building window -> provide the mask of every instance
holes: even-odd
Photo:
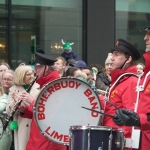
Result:
[[[66,43],[66,41],[70,42],[74,42],[73,49],[78,55],[82,59],[82,1],[80,0],[72,1],[74,0],[48,0],[24,1],[14,0],[16,1],[11,0],[11,33],[8,32],[8,37],[11,34],[11,44],[10,52],[11,56],[9,61],[12,68],[15,68],[19,63],[23,61],[28,62],[33,62],[33,52],[40,48],[44,50],[46,54],[50,55],[54,57],[58,57],[63,52],[61,40],[62,38]],[[0,31],[2,23],[7,23],[8,16],[3,17],[1,13],[0,17],[1,20]],[[7,36],[6,34],[2,36],[1,35],[0,44],[6,42]],[[8,57],[7,53],[3,59],[5,62]],[[1,7],[6,7],[5,4],[1,4]],[[6,28],[6,33],[8,31]],[[6,45],[5,50],[6,47],[10,45]],[[9,11],[6,8],[4,9]],[[1,51],[1,46],[0,49]]]
[[[145,1],[139,0],[130,0],[126,1],[122,0],[116,0],[116,41],[118,38],[122,38],[128,41],[134,45],[139,50],[141,54],[145,52],[145,43],[143,39],[144,39],[144,33],[140,32],[140,29],[142,29],[147,26],[147,21],[145,15],[145,13],[149,12],[150,1],[148,0],[143,0]]]

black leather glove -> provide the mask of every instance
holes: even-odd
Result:
[[[115,114],[113,118],[114,123],[119,126],[123,126],[124,124],[122,120],[116,115],[118,114]]]
[[[125,125],[126,126],[135,126],[140,127],[140,119],[138,114],[130,110],[122,109],[117,109],[117,110],[113,118],[113,121],[117,124],[115,125],[121,126]]]

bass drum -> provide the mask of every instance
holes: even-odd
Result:
[[[69,145],[69,130],[70,126],[78,124],[83,125],[98,125],[101,119],[101,114],[81,108],[81,106],[89,108],[93,110],[100,111],[101,107],[99,99],[97,94],[96,93],[89,85],[82,81],[77,79],[71,78],[60,78],[60,79],[53,81],[46,85],[45,86],[41,91],[34,105],[34,116],[36,123],[42,134],[48,138],[49,139],[59,144],[68,145]]]

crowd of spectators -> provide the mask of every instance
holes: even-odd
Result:
[[[12,121],[4,132],[0,141],[0,149],[7,150],[11,149],[20,150],[25,150],[31,135],[30,136],[31,130],[31,122],[34,120],[28,118],[24,118],[20,115],[24,107],[30,106],[30,101],[31,97],[28,97],[25,91],[33,81],[37,72],[43,70],[41,69],[44,65],[43,73],[39,74],[43,77],[46,76],[47,67],[46,67],[48,60],[44,51],[42,50],[36,52],[38,56],[42,55],[44,57],[45,61],[35,57],[35,62],[31,65],[24,62],[18,65],[18,66],[14,71],[10,69],[9,65],[5,62],[0,63],[0,113],[5,117],[0,121],[4,122],[7,116],[19,101],[19,98],[27,97],[24,99],[29,99],[29,101],[23,101],[19,109],[14,115]],[[51,67],[49,71],[55,70],[57,73],[59,78],[65,77],[69,77],[74,78],[81,80],[92,87],[96,88],[98,94],[103,96],[107,93],[107,89],[110,87],[112,79],[111,78],[111,73],[114,67],[112,59],[113,55],[112,53],[108,53],[108,56],[106,56],[105,65],[104,67],[100,64],[93,63],[88,65],[84,60],[79,60],[77,54],[73,51],[70,43],[66,42],[63,46],[64,50],[62,54],[49,64]],[[29,93],[35,100],[40,92],[41,87],[41,82],[37,83],[35,82],[32,88]],[[144,71],[144,66],[141,62],[136,64],[137,72],[137,76],[141,76]],[[59,149],[65,149],[63,147]],[[12,125],[15,124],[15,127]],[[32,66],[35,65],[35,67]]]

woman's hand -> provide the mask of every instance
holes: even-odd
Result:
[[[34,99],[30,94],[25,91],[21,93],[19,97],[19,99],[28,103],[29,104],[31,104]]]
[[[12,97],[15,103],[16,104],[19,100],[19,94],[18,96],[19,91],[17,89],[13,94],[12,92]]]

